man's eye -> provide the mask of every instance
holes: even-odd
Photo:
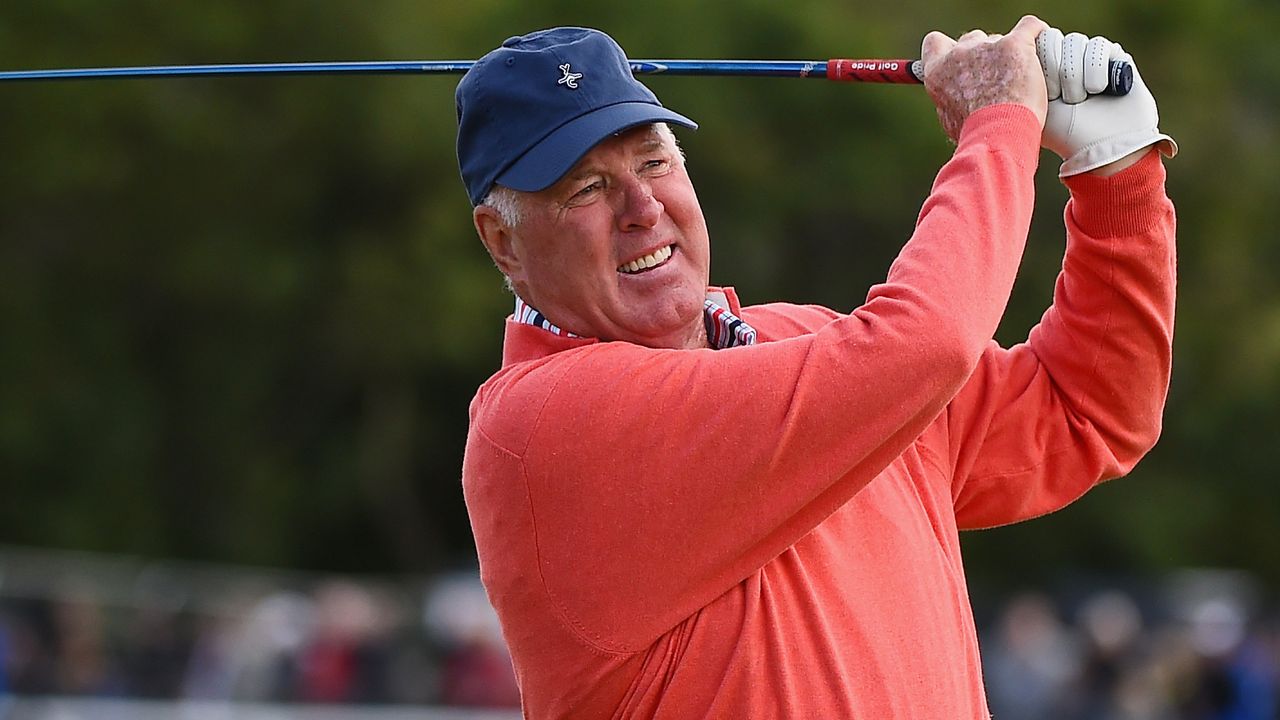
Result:
[[[660,159],[655,159],[646,161],[643,166],[645,170],[660,170],[664,168],[668,165],[668,161],[664,158]]]
[[[600,181],[595,181],[579,189],[573,196],[573,198],[580,198],[585,197],[603,188],[603,183]]]

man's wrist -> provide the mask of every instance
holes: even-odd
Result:
[[[1166,175],[1160,154],[1140,151],[1133,165],[1110,176],[1102,176],[1090,171],[1062,179],[1071,194],[1071,214],[1082,230],[1094,237],[1121,237],[1143,232],[1149,226],[1154,205],[1169,203],[1164,191]]]
[[[1038,165],[1040,146],[1041,127],[1032,109],[1018,103],[1004,103],[981,108],[966,119],[958,141],[958,147],[965,147],[975,143],[1015,151],[1023,158],[1024,163],[1034,168]]]
[[[1154,150],[1156,146],[1152,145],[1137,150],[1112,162],[1088,172],[1089,174],[1101,177],[1109,177],[1122,171],[1134,165],[1138,162],[1149,152]]]

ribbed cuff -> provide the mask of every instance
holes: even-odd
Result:
[[[984,107],[973,113],[966,119],[961,131],[957,147],[962,148],[975,143],[1014,154],[1023,167],[1037,168],[1039,159],[1040,141],[1042,130],[1033,111],[1024,105],[1007,103]]]
[[[1150,227],[1152,212],[1165,202],[1164,187],[1166,172],[1159,152],[1153,149],[1133,165],[1109,177],[1105,177],[1084,173],[1063,179],[1072,196],[1071,207],[1073,220],[1085,233],[1098,238],[1128,236],[1142,232]]]

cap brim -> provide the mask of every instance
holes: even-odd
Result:
[[[551,186],[567,173],[591,148],[609,136],[639,125],[656,122],[669,122],[694,129],[698,127],[694,121],[661,106],[644,102],[626,102],[607,106],[581,116],[563,125],[532,147],[496,178],[495,182],[518,191],[535,192]]]

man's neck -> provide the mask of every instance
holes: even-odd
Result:
[[[757,332],[740,318],[732,314],[727,293],[713,289],[708,291],[704,307],[703,320],[694,327],[685,342],[674,343],[662,346],[689,349],[708,348],[717,349],[754,344]],[[558,336],[570,338],[582,337],[560,327],[517,295],[515,299],[514,319],[518,322],[539,327]]]

